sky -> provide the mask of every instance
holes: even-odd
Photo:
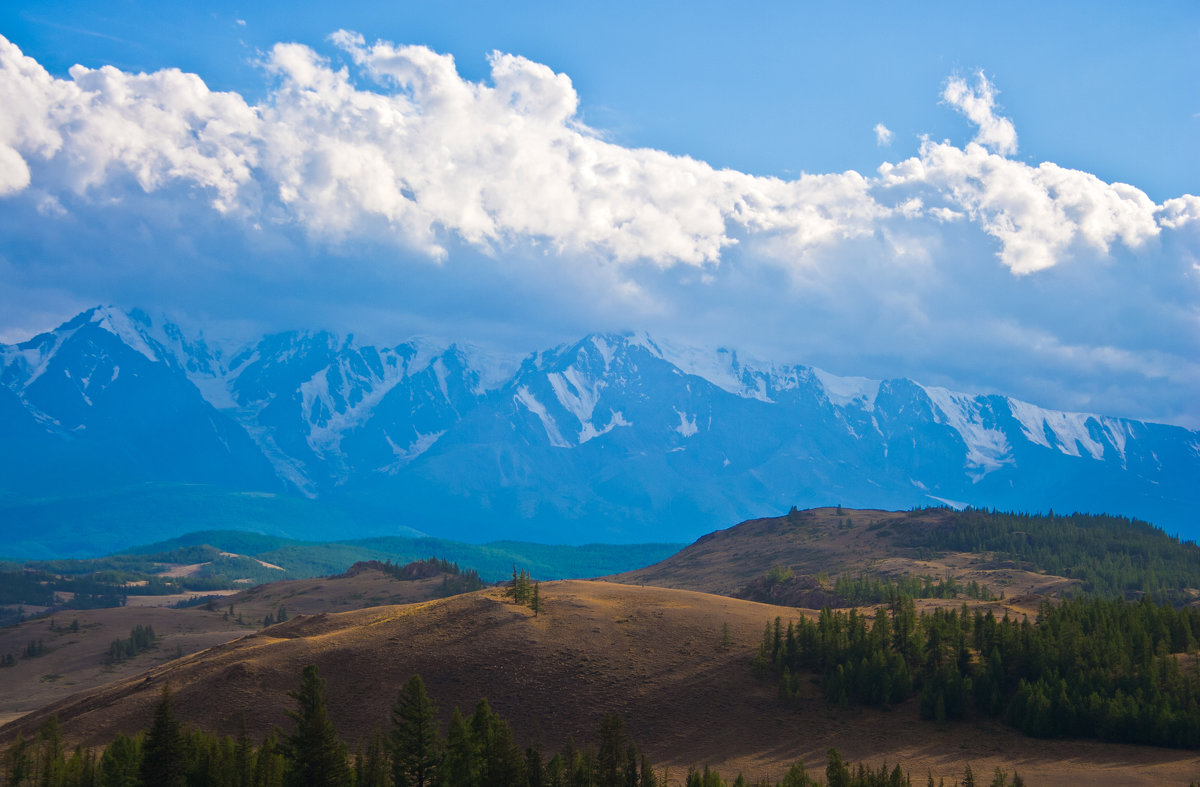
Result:
[[[0,8],[0,342],[19,342],[97,303],[143,308],[219,334],[320,327],[389,345],[419,334],[519,351],[540,349],[596,331],[643,330],[668,341],[739,348],[744,354],[878,379],[902,376],[971,393],[1003,393],[1046,406],[1200,427],[1200,5],[1193,2],[1129,3],[742,3],[302,3],[50,2]]]

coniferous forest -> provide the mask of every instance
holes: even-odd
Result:
[[[776,675],[781,698],[796,699],[808,674],[817,673],[825,699],[834,704],[857,703],[887,707],[919,695],[920,717],[934,720],[963,719],[973,712],[1003,718],[1025,734],[1038,737],[1076,737],[1186,748],[1200,747],[1200,656],[1197,652],[1200,610],[1157,603],[1146,597],[1137,603],[1084,597],[1041,605],[1035,621],[968,610],[937,610],[916,615],[911,598],[901,598],[871,615],[825,609],[816,620],[768,623],[755,661],[756,669]]]
[[[367,741],[360,741],[352,754],[331,723],[325,696],[325,681],[313,664],[303,669],[298,690],[288,693],[294,704],[291,729],[273,731],[257,746],[242,723],[237,737],[221,736],[185,727],[176,718],[170,689],[165,684],[149,727],[132,736],[118,735],[100,754],[78,747],[67,756],[57,717],[51,717],[31,740],[20,735],[4,754],[4,784],[16,787],[374,787],[664,787],[671,781],[670,770],[654,766],[629,737],[622,717],[612,713],[601,718],[597,740],[579,744],[570,739],[548,758],[539,742],[521,749],[505,720],[482,698],[467,717],[455,707],[443,735],[438,719],[438,709],[419,675],[413,675],[400,690],[390,715]],[[835,787],[911,787],[913,778],[899,767],[850,765],[835,748],[829,750],[824,773],[810,776],[802,762],[795,763],[780,782],[748,781],[740,773],[732,783],[707,766],[681,774],[686,787]],[[1020,776],[997,769],[990,783],[1001,787],[1024,785]],[[978,784],[968,765],[962,784]]]

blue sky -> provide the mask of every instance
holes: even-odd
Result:
[[[18,108],[0,121],[0,341],[17,341],[99,301],[142,307],[233,330],[327,327],[390,343],[419,332],[528,350],[595,330],[643,329],[678,340],[735,345],[759,355],[814,364],[841,374],[911,378],[964,390],[1006,392],[1043,405],[1200,425],[1200,199],[1200,5],[921,3],[920,13],[892,4],[717,3],[475,4],[41,2],[0,9],[0,103]]]

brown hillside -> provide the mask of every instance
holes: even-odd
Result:
[[[707,535],[659,564],[607,578],[615,582],[686,589],[737,597],[754,597],[748,590],[774,566],[791,570],[799,577],[809,578],[815,590],[819,579],[864,573],[876,576],[930,576],[936,580],[953,577],[963,584],[973,580],[989,586],[995,594],[1003,591],[1015,611],[1030,611],[1043,596],[1058,594],[1074,580],[1024,571],[1010,564],[967,553],[951,553],[934,558],[920,556],[915,550],[900,545],[902,535],[915,529],[948,526],[955,514],[940,509],[904,512],[823,508],[795,512],[786,516],[752,520]],[[793,596],[809,606],[824,606],[820,593]]]
[[[176,692],[178,714],[185,722],[232,734],[242,713],[259,734],[274,725],[286,726],[287,691],[295,688],[303,665],[316,662],[327,679],[333,720],[351,743],[385,722],[397,690],[414,671],[422,674],[446,721],[453,706],[468,710],[483,695],[511,722],[518,739],[557,748],[568,735],[592,740],[602,714],[621,712],[648,755],[680,777],[688,764],[711,763],[727,775],[779,778],[786,766],[800,757],[819,770],[828,746],[838,746],[852,760],[900,762],[918,778],[926,772],[957,779],[968,760],[979,775],[999,765],[1018,768],[1029,784],[1184,784],[1200,772],[1200,763],[1193,754],[1141,747],[1033,741],[995,723],[934,725],[917,722],[915,707],[903,706],[890,711],[829,709],[821,699],[810,697],[797,712],[780,706],[771,683],[754,679],[749,664],[766,621],[781,612],[795,616],[805,612],[687,591],[570,580],[541,585],[546,613],[539,617],[505,600],[498,588],[438,601],[299,618],[60,702],[0,731],[0,740],[33,728],[51,713],[59,714],[69,741],[95,745],[147,725],[164,681]],[[723,625],[729,626],[730,644],[722,644]]]
[[[73,694],[135,675],[182,655],[191,654],[257,631],[266,615],[275,616],[282,605],[289,615],[318,613],[427,600],[436,596],[441,588],[441,576],[402,582],[374,569],[340,577],[274,582],[221,598],[211,610],[204,607],[181,609],[147,604],[170,604],[178,598],[131,597],[128,607],[60,612],[49,618],[43,618],[0,629],[0,654],[10,653],[18,657],[29,642],[41,640],[46,646],[45,656],[30,659],[18,658],[15,667],[0,669],[0,724]],[[107,655],[112,640],[127,638],[135,625],[151,626],[160,640],[155,648],[119,664],[110,664]],[[79,621],[78,631],[71,631],[72,621]]]

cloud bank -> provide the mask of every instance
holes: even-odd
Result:
[[[271,87],[260,103],[209,89],[200,77],[171,69],[143,75],[77,66],[60,79],[0,37],[0,204],[21,205],[46,228],[82,216],[99,223],[138,214],[129,231],[157,238],[141,248],[186,256],[199,278],[245,282],[247,271],[230,272],[211,260],[235,252],[255,262],[264,278],[289,286],[353,302],[352,283],[341,294],[288,279],[280,255],[327,254],[339,259],[337,272],[351,282],[393,277],[444,292],[472,277],[570,313],[553,298],[574,297],[582,314],[610,323],[620,315],[690,330],[737,323],[735,312],[761,311],[772,297],[790,304],[767,333],[783,342],[787,312],[802,304],[809,313],[811,341],[788,340],[796,351],[854,352],[855,342],[926,365],[963,366],[960,376],[983,386],[1004,381],[970,368],[968,343],[995,345],[1029,368],[1047,395],[1061,396],[1083,377],[1091,402],[1125,406],[1156,381],[1172,388],[1200,384],[1200,316],[1196,295],[1200,198],[1187,194],[1158,205],[1139,189],[1080,171],[1017,160],[1017,129],[996,105],[996,87],[981,73],[949,78],[940,97],[970,125],[975,136],[963,145],[925,139],[912,157],[882,164],[876,173],[805,174],[792,179],[750,175],[659,150],[623,148],[580,120],[580,99],[569,77],[517,55],[492,53],[488,80],[464,80],[449,55],[338,31],[330,57],[299,43],[278,44],[262,59]],[[48,287],[34,258],[52,247],[34,239],[0,246],[0,274],[23,287]],[[1200,420],[1178,393],[1147,411],[1179,421]],[[1158,315],[1115,330],[1107,297],[1131,302],[1130,313]],[[881,316],[896,323],[885,331],[929,350],[863,336]],[[226,249],[210,250],[195,223],[233,238]],[[1121,391],[1102,396],[1101,373],[1120,367]],[[147,273],[157,262],[124,261],[120,273]],[[1073,369],[1074,379],[1053,383],[1053,360]],[[881,124],[874,129],[880,146],[891,144],[893,133]],[[411,293],[404,308],[425,309]],[[959,331],[958,344],[938,334]],[[373,261],[354,261],[365,247]]]

